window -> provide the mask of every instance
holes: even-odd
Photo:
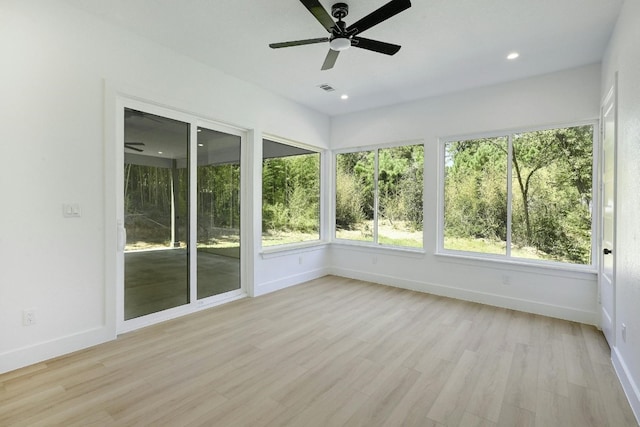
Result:
[[[270,246],[311,241],[320,239],[320,153],[306,149],[270,140],[263,139],[262,206],[262,246]]]
[[[423,248],[423,198],[424,146],[420,144],[375,149],[364,151],[336,154],[336,199],[335,213],[336,238],[390,246]]]
[[[444,192],[442,246],[445,250],[491,254],[514,258],[584,265],[592,265],[592,227],[593,137],[594,125],[586,125],[510,134],[496,137],[448,141],[444,142]]]

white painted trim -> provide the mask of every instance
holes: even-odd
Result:
[[[264,259],[269,259],[277,257],[286,256],[300,253],[311,252],[327,248],[330,245],[325,241],[317,241],[312,241],[282,245],[277,245],[264,247],[260,253],[261,257]]]
[[[241,236],[240,259],[240,271],[241,289],[249,296],[254,296],[254,266],[255,264],[254,253],[256,245],[255,236],[255,208],[254,198],[257,192],[261,195],[261,185],[256,187],[255,182],[254,158],[256,149],[253,142],[256,136],[255,130],[247,129],[241,137],[241,164],[240,175],[241,197],[240,204]],[[262,158],[262,146],[258,147],[260,151],[259,157]],[[261,223],[261,216],[259,220]]]
[[[116,337],[111,328],[103,326],[50,340],[32,345],[16,349],[0,354],[0,374],[1,374],[58,357],[115,339]]]
[[[373,245],[366,242],[356,241],[352,241],[345,239],[336,239],[330,246],[334,248],[343,249],[371,254],[385,254],[403,257],[418,258],[423,258],[426,254],[425,250],[418,248],[385,245]]]
[[[135,330],[191,314],[220,305],[247,297],[247,294],[241,290],[236,290],[223,294],[196,301],[194,304],[187,304],[136,318],[125,321],[119,330],[118,334],[129,332]]]
[[[616,322],[617,300],[616,282],[617,246],[616,248],[618,221],[617,190],[618,180],[617,176],[618,166],[618,71],[616,71],[610,89],[601,102],[599,126],[597,134],[599,138],[597,146],[598,158],[598,165],[593,168],[598,171],[596,186],[598,190],[597,209],[598,215],[597,244],[594,249],[594,258],[598,263],[598,282],[597,299],[600,315],[598,327],[604,332],[605,316],[602,304],[602,284],[604,272],[603,250],[604,228],[604,183],[603,179],[605,163],[600,159],[604,159],[604,119],[607,112],[605,108],[611,102],[610,110],[613,109],[614,131],[613,140],[613,192],[612,196],[614,217],[613,216],[612,245],[611,249],[613,252],[614,260],[612,265],[611,280],[613,287],[613,307],[611,307],[611,316],[606,316],[613,329],[610,345],[615,348],[618,335],[618,326]]]
[[[616,347],[612,347],[612,362],[616,373],[623,389],[638,423],[640,426],[640,386],[636,384],[622,356]]]
[[[442,253],[436,253],[435,256],[445,262],[460,264],[471,265],[483,268],[497,268],[521,272],[532,272],[536,274],[576,278],[586,280],[591,280],[597,276],[597,271],[591,267],[568,264],[549,262],[534,262],[518,258],[508,258],[504,256],[492,254],[480,254],[471,252],[459,251],[446,251]]]
[[[342,277],[367,281],[384,285],[437,295],[457,299],[463,300],[530,313],[592,325],[596,325],[598,313],[590,311],[576,309],[569,307],[555,305],[495,294],[475,291],[443,285],[403,279],[391,276],[343,268],[329,268],[330,274]]]
[[[513,143],[513,133],[509,133],[507,140],[507,211],[506,244],[506,257],[510,259],[512,258],[512,243],[513,223],[512,225],[513,217]],[[442,235],[444,239],[444,230],[442,230]],[[438,190],[444,192],[444,188]],[[443,223],[444,225],[444,218]],[[444,241],[443,246],[444,248]]]
[[[293,286],[301,284],[330,274],[328,268],[321,268],[280,278],[279,279],[263,283],[255,287],[255,297],[264,295]]]

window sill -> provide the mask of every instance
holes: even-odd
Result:
[[[476,255],[472,253],[460,252],[437,251],[434,256],[441,258],[445,262],[469,265],[474,265],[487,268],[500,268],[506,270],[524,271],[537,274],[556,276],[561,276],[574,278],[593,279],[598,273],[597,267],[591,266],[586,266],[547,262],[532,262],[518,259]]]
[[[260,254],[263,259],[266,259],[293,254],[318,250],[325,248],[329,244],[325,241],[315,240],[313,241],[278,245],[263,247]]]
[[[392,255],[411,256],[411,257],[422,258],[426,253],[423,248],[402,247],[396,246],[390,246],[374,244],[374,243],[354,241],[344,240],[343,239],[332,241],[331,246],[365,252],[376,252],[374,253],[386,252]]]

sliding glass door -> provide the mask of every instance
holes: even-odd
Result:
[[[241,200],[240,181],[240,170],[241,135],[229,133],[207,126],[187,116],[182,120],[133,108],[124,108],[123,220],[126,237],[124,247],[123,312],[124,322],[173,310],[189,311],[190,307],[199,307],[212,298],[241,292],[240,264]]]
[[[131,319],[189,303],[189,273],[188,192],[189,124],[179,121],[131,109],[125,109],[124,176],[124,195],[126,239],[125,254],[125,320]]]
[[[197,297],[200,299],[234,290],[240,289],[240,159],[241,137],[200,127],[197,134],[197,219],[198,223],[197,234]]]

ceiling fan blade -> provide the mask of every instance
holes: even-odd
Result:
[[[331,32],[333,27],[335,23],[332,17],[320,3],[318,0],[300,0],[301,2],[313,15],[328,32]]]
[[[268,46],[274,49],[288,47],[320,43],[329,41],[328,36],[323,38],[318,38],[301,40],[285,42],[275,43],[268,44],[270,45]]]
[[[400,50],[401,46],[384,42],[358,37],[356,36],[352,38],[352,46],[376,52],[389,55],[393,55]]]
[[[327,70],[333,68],[340,52],[335,50],[329,49],[329,51],[322,66],[321,70]]]
[[[126,145],[125,144],[125,148],[138,152],[142,152],[145,150],[141,149],[134,147]]]
[[[349,33],[354,32],[354,34],[359,34],[376,25],[407,9],[412,6],[410,0],[393,0],[366,16],[362,18],[348,27],[345,32]]]

